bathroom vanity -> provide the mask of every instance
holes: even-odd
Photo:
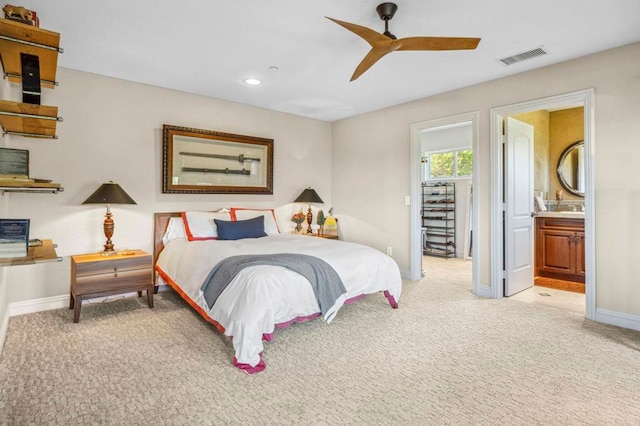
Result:
[[[583,283],[585,282],[585,273],[584,212],[540,212],[536,220],[536,239],[535,276],[539,276]]]

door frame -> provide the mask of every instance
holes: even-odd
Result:
[[[585,283],[585,310],[587,319],[595,320],[596,281],[595,254],[595,184],[594,125],[594,89],[580,91],[490,109],[491,167],[491,283],[491,298],[503,298],[503,253],[504,249],[502,212],[505,208],[502,201],[503,185],[503,151],[502,123],[506,116],[532,111],[577,105],[582,105],[584,109],[584,133],[586,186],[584,199],[585,207],[585,238],[586,242],[585,251],[586,272]]]
[[[415,123],[411,125],[411,185],[410,208],[410,280],[416,281],[422,279],[422,237],[420,221],[421,195],[421,154],[422,131],[435,128],[453,125],[465,122],[471,122],[472,130],[472,148],[474,155],[472,183],[474,190],[474,194],[478,194],[478,167],[477,154],[479,150],[479,137],[478,132],[479,112],[477,111],[447,117]],[[477,251],[479,246],[478,239],[478,232],[474,232],[472,250],[472,292],[479,295],[478,266],[479,253]],[[479,229],[478,216],[478,204],[477,197],[472,205],[472,228],[475,230]]]

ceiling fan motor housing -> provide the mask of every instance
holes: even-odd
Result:
[[[397,6],[395,3],[387,2],[381,4],[377,6],[376,10],[379,16],[382,20],[387,21],[392,19],[397,10]]]
[[[383,3],[377,6],[376,10],[379,16],[385,23],[385,30],[383,34],[384,35],[394,40],[398,39],[396,36],[389,32],[388,27],[389,20],[392,19],[397,10],[397,6],[395,3],[387,2],[388,3]]]

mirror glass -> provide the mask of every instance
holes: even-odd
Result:
[[[562,153],[558,161],[557,170],[558,178],[563,188],[572,194],[579,196],[584,197],[585,185],[585,174],[584,151],[584,141],[578,141],[568,146]]]

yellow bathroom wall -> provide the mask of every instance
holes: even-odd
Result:
[[[573,143],[579,141],[584,140],[584,117],[583,106],[569,109],[549,112],[549,198],[553,200],[557,189],[563,189],[557,177],[556,169],[558,160],[564,149]],[[565,190],[563,190],[563,199],[576,200],[582,200],[583,198],[572,194]]]

